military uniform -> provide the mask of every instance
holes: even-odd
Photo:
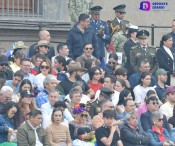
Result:
[[[106,22],[101,20],[94,21],[92,17],[90,20],[90,25],[93,29],[97,37],[98,47],[99,50],[100,48],[100,57],[101,65],[104,66],[105,64],[104,58],[105,56],[105,44],[110,42],[110,35],[108,26]],[[93,14],[94,15],[100,15],[100,10],[103,8],[100,6],[95,6],[91,8],[91,13],[93,18]],[[102,35],[101,35],[97,32],[101,31],[104,34]]]
[[[132,47],[131,51],[130,52],[130,60],[131,66],[135,72],[139,72],[139,66],[141,61],[144,60],[148,60],[148,61],[150,64],[150,72],[152,73],[156,73],[154,72],[158,69],[158,65],[156,57],[156,48],[152,46],[141,46],[140,44],[137,46]],[[142,30],[137,33],[137,37],[140,39],[147,39],[149,35],[149,32],[145,30]]]
[[[112,47],[115,52],[122,52],[122,62],[124,63],[126,59],[125,55],[124,54],[124,49],[123,51],[124,44],[127,40],[126,33],[127,35],[127,28],[131,25],[129,21],[122,19],[121,21],[120,19],[116,17],[115,19],[111,20],[108,21],[108,25],[110,30],[111,37],[111,41],[110,43]],[[125,9],[126,5],[122,4],[120,5],[119,5],[113,8],[114,11],[115,9],[115,12],[120,13],[126,13]]]
[[[78,16],[83,13],[88,14],[89,16],[89,11],[90,9],[93,5],[93,0],[69,0],[68,6],[69,12],[71,19],[71,20],[73,23],[77,23],[78,19]]]

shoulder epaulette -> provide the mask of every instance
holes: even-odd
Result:
[[[149,46],[149,48],[153,48],[156,49],[156,47],[154,46]]]
[[[131,48],[131,49],[135,49],[139,47],[137,45],[132,47]]]

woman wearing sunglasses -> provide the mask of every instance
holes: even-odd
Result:
[[[52,69],[51,62],[47,59],[45,60],[44,60],[40,63],[38,72],[37,73],[36,79],[37,81],[37,87],[39,88],[36,88],[40,91],[42,91],[44,88],[43,82],[45,78],[46,77],[50,74],[52,74]]]
[[[18,145],[15,143],[9,142],[7,141],[11,141],[7,139],[9,138],[12,133],[16,133],[16,129],[19,127],[19,106],[15,103],[11,101],[7,103],[4,107],[0,113],[0,146],[14,146]]]
[[[93,141],[92,140],[94,139],[95,135],[94,136],[94,131],[92,131],[92,126],[90,122],[88,122],[88,113],[87,109],[88,110],[85,106],[85,104],[77,104],[76,106],[75,104],[73,111],[72,111],[75,116],[75,117],[74,121],[70,122],[69,127],[71,138],[73,142],[73,146],[82,146],[86,145],[91,144],[93,145]]]
[[[47,136],[50,146],[69,146],[73,145],[71,143],[70,133],[68,127],[62,124],[61,123],[64,117],[63,118],[63,113],[62,109],[56,108],[55,108],[52,113],[51,118],[52,124],[51,124],[46,128],[46,132]]]
[[[158,112],[155,112],[152,116],[153,125],[152,128],[147,131],[148,134],[151,139],[150,144],[150,146],[175,146],[174,142],[175,140],[174,138],[172,138],[166,128],[163,128],[163,119],[164,121],[163,114],[161,112],[157,111]]]
[[[100,67],[96,66],[92,68],[91,68],[89,72],[90,82],[88,84],[90,88],[94,91],[95,94],[96,92],[97,91],[103,86],[101,82],[100,84],[101,74]]]

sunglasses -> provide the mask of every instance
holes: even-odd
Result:
[[[44,69],[45,68],[46,69],[50,69],[50,67],[48,66],[42,66],[39,68]]]
[[[115,62],[109,62],[107,63],[115,65],[117,63]]]
[[[42,45],[38,47],[43,47],[47,48],[49,47],[45,45]]]
[[[158,121],[160,122],[165,120],[163,118],[159,118]]]
[[[108,106],[108,108],[113,109],[114,109],[114,106]]]
[[[159,103],[155,101],[151,103],[154,105],[158,104],[156,105],[160,104]]]
[[[8,64],[6,63],[2,63],[4,64],[0,64],[2,66],[8,66]]]
[[[85,50],[93,50],[93,48],[85,48]]]
[[[101,73],[94,73],[94,75],[101,75]]]
[[[87,118],[89,116],[86,114],[82,114],[80,115],[83,119],[83,117]]]

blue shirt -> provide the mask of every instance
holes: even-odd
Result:
[[[39,92],[35,99],[36,104],[39,109],[42,105],[43,104],[47,102],[48,102],[48,94],[49,94],[47,90],[45,88],[43,91]]]
[[[3,142],[7,142],[8,131],[8,127],[12,128],[13,130],[14,128],[14,124],[11,119],[7,118],[8,117],[3,114],[0,114],[0,143]]]
[[[38,84],[36,78],[33,74],[28,73],[25,77],[24,75],[24,79],[29,79],[32,84],[37,85]]]
[[[162,102],[166,97],[166,90],[167,86],[165,84],[164,88],[161,88],[157,83],[154,87],[158,97]]]
[[[10,86],[13,90],[14,95],[15,93],[16,95],[19,91],[19,88],[20,84],[18,84],[18,85],[14,90],[13,88],[12,81],[13,80],[7,80],[6,82],[6,86]]]

